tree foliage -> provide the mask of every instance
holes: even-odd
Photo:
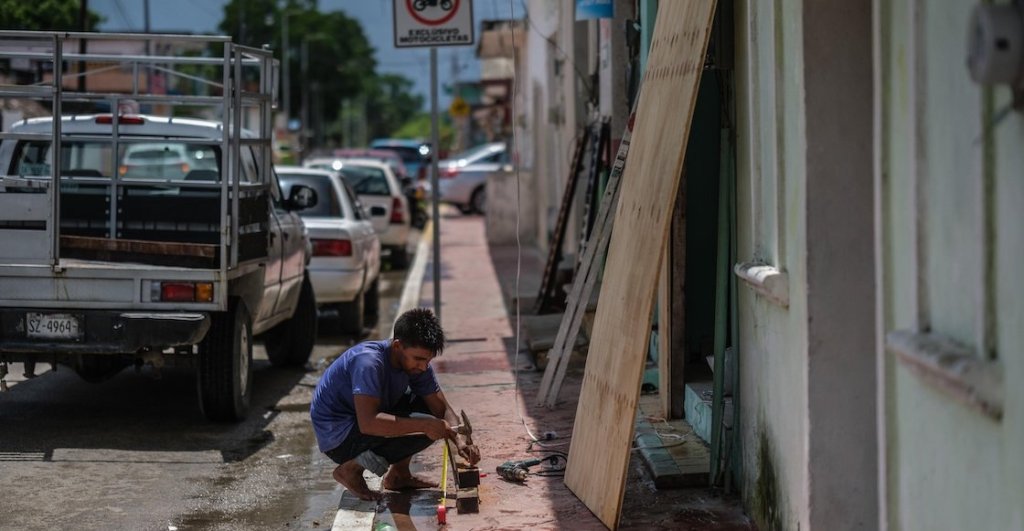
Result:
[[[367,80],[367,120],[370,134],[370,138],[375,138],[391,136],[403,125],[418,114],[423,106],[423,97],[412,92],[413,82],[405,77],[393,74],[381,74]]]
[[[341,138],[340,142],[351,144],[351,140],[334,133],[350,129],[340,123],[343,119],[342,101],[364,103],[366,125],[370,138],[389,135],[422,108],[422,97],[412,93],[413,83],[400,75],[377,75],[375,53],[360,23],[341,12],[319,12],[316,0],[288,0],[282,4],[274,0],[232,0],[225,5],[220,29],[239,43],[257,47],[268,44],[275,50],[275,56],[284,61],[283,47],[287,44],[290,82],[290,106],[292,117],[301,119],[304,100],[310,116],[310,125],[324,123],[328,137]],[[283,43],[283,19],[288,16],[288,43]],[[303,57],[307,66],[303,72]]]
[[[33,1],[19,0],[0,0],[0,29],[11,30],[47,30],[76,31],[82,29],[79,19],[80,0],[37,0]],[[91,11],[87,11],[84,30],[93,31],[102,19],[99,15]]]

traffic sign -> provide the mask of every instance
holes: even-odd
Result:
[[[449,112],[452,117],[459,118],[463,118],[469,116],[471,109],[470,105],[461,97],[455,97],[452,101],[449,108]]]
[[[394,0],[394,43],[396,48],[474,45],[474,32],[471,0]]]

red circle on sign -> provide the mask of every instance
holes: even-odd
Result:
[[[413,18],[422,24],[433,26],[444,24],[453,18],[459,9],[461,0],[452,0],[453,4],[452,8],[449,13],[440,19],[432,20],[419,16],[416,11],[413,5],[414,0],[406,0],[407,9]]]

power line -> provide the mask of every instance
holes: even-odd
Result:
[[[133,24],[127,15],[124,7],[121,0],[114,0],[115,7],[127,28],[133,28]]]

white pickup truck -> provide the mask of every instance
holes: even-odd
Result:
[[[271,165],[271,113],[275,64],[270,51],[233,45],[228,38],[22,32],[0,32],[0,58],[49,64],[51,76],[46,82],[0,87],[0,97],[19,97],[50,102],[54,117],[23,120],[0,137],[0,363],[65,363],[89,381],[100,381],[135,363],[194,365],[202,410],[212,420],[239,420],[245,416],[252,390],[252,336],[263,335],[271,362],[276,365],[305,364],[312,350],[317,326],[315,297],[305,270],[311,251],[298,211],[316,204],[316,192],[309,187],[293,186],[290,197],[283,197]],[[133,41],[160,39],[211,42],[224,50],[221,58],[65,53],[75,39]],[[174,75],[176,66],[217,72],[211,94],[148,94],[140,90],[139,73],[159,69]],[[137,77],[125,93],[69,92],[64,78],[78,63],[91,64],[117,63]],[[127,99],[143,104],[206,109],[220,118],[208,120],[118,112],[71,114],[60,112],[68,102],[121,111]]]

